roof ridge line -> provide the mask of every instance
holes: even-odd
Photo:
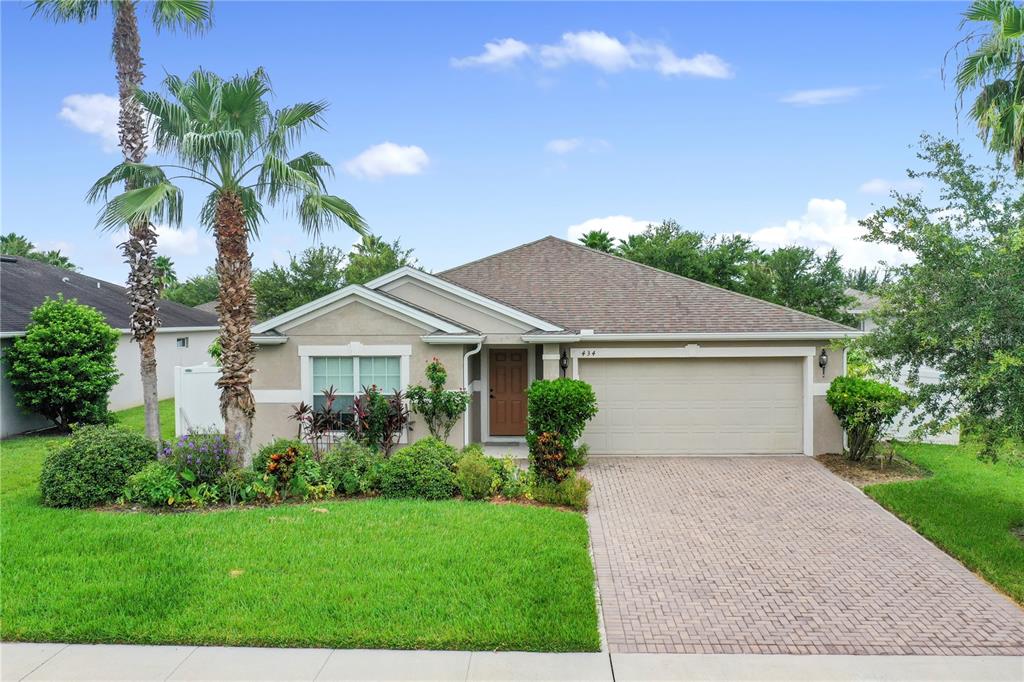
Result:
[[[852,331],[859,331],[852,327],[818,316],[739,292],[654,267],[646,264],[633,261],[619,255],[598,250],[552,235],[550,235],[542,239],[521,246],[527,246],[546,239],[553,239],[576,248],[582,249],[614,259],[619,261],[683,280],[712,289],[778,308],[785,311],[794,313],[842,327]]]

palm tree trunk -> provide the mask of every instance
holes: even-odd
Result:
[[[254,304],[251,285],[252,269],[242,202],[238,194],[228,191],[220,195],[216,209],[217,272],[219,292],[217,311],[219,315],[221,351],[221,376],[217,383],[221,390],[220,405],[227,437],[235,442],[245,467],[251,463],[252,424],[255,410],[251,386],[254,346],[251,341],[251,328],[254,317]]]
[[[156,356],[155,351],[158,294],[154,279],[152,265],[155,255],[156,233],[149,221],[140,221],[129,226],[128,238],[121,246],[125,261],[129,266],[127,289],[131,312],[129,326],[133,338],[139,345],[146,436],[159,441],[160,435]],[[141,105],[135,100],[135,92],[144,79],[135,0],[124,0],[116,4],[113,43],[119,91],[119,141],[125,160],[138,163],[145,159],[147,128]],[[129,182],[125,189],[134,189]]]

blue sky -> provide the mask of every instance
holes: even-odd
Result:
[[[225,76],[263,66],[271,76],[278,105],[311,99],[329,100],[328,132],[308,136],[303,147],[321,152],[338,170],[330,189],[354,203],[378,235],[402,240],[428,269],[438,270],[546,235],[568,236],[574,226],[607,226],[620,235],[665,217],[709,233],[748,233],[761,244],[800,243],[823,249],[834,244],[851,267],[901,256],[858,241],[856,221],[886,199],[888,188],[917,189],[905,183],[905,169],[916,165],[912,147],[923,131],[963,138],[969,151],[983,154],[968,122],[957,127],[953,94],[939,76],[945,52],[958,39],[959,3],[552,4],[388,4],[219,2],[215,8],[215,27],[203,37],[156,33],[142,23],[148,88],[157,88],[164,72],[184,75],[200,64]],[[111,236],[95,230],[96,209],[82,200],[92,181],[116,163],[109,9],[92,25],[55,25],[33,18],[22,2],[0,4],[2,27],[2,231],[23,233],[45,248],[62,248],[88,274],[120,282],[125,275]],[[212,239],[196,224],[201,187],[186,186],[186,220],[181,232],[163,234],[160,250],[175,260],[180,276],[195,274],[214,262]],[[274,212],[253,249],[258,267],[313,243],[281,214]],[[339,232],[324,239],[347,248],[354,238]]]

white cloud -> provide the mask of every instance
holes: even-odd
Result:
[[[857,86],[850,86],[846,87],[838,87],[795,91],[781,98],[780,102],[799,106],[817,106],[841,102],[857,97],[864,92],[865,88]]]
[[[557,138],[549,141],[544,145],[547,152],[559,155],[565,155],[575,151],[582,150],[597,152],[606,150],[610,147],[610,143],[603,139],[591,138],[576,137],[572,138]]]
[[[391,175],[418,175],[428,166],[430,160],[427,154],[421,147],[413,145],[407,146],[398,145],[391,142],[385,142],[368,148],[345,164],[345,170],[351,175],[362,178],[376,179]]]
[[[874,267],[880,260],[892,264],[910,263],[912,256],[890,245],[862,241],[865,230],[855,217],[849,215],[846,202],[840,199],[829,199],[813,198],[808,202],[805,213],[798,219],[787,220],[781,225],[765,227],[747,235],[756,245],[769,249],[792,245],[810,247],[821,255],[834,248],[840,253],[844,267],[850,268],[863,266]]]
[[[73,94],[64,98],[58,116],[80,130],[99,137],[104,151],[109,153],[117,150],[119,142],[117,125],[119,109],[119,104],[117,98],[101,93],[94,94]]]
[[[205,237],[194,227],[182,229],[175,229],[165,225],[159,225],[155,227],[157,234],[157,254],[173,257],[186,257],[198,255],[202,249],[209,251],[215,248],[211,240]],[[127,238],[127,229],[122,229],[111,236],[112,243],[116,245],[123,243]]]
[[[700,53],[692,57],[680,57],[669,47],[662,42],[633,39],[626,42],[600,31],[565,32],[558,43],[532,46],[511,38],[486,44],[481,55],[452,60],[452,65],[458,67],[481,66],[506,66],[531,56],[547,69],[557,69],[573,63],[586,64],[608,73],[614,73],[629,70],[652,70],[667,76],[690,76],[710,78],[730,78],[734,75],[731,66],[721,58],[711,53]]]
[[[859,191],[866,194],[887,195],[893,191],[906,192],[915,192],[923,189],[923,183],[919,180],[913,178],[900,181],[891,181],[881,178],[873,178],[860,185]]]
[[[492,67],[506,67],[528,56],[532,50],[529,45],[513,38],[506,38],[501,40],[485,43],[484,52],[478,55],[461,58],[454,58],[450,60],[453,67],[462,68],[479,66]]]
[[[567,228],[567,238],[572,241],[576,241],[585,233],[595,230],[602,230],[608,233],[614,239],[624,239],[631,235],[642,232],[650,224],[657,224],[661,221],[637,219],[626,215],[614,215],[601,218],[593,218]]]

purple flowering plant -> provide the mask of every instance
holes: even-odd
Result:
[[[190,483],[213,483],[225,472],[237,466],[237,449],[223,433],[197,430],[190,430],[172,441],[164,441],[160,453],[161,458],[172,466],[183,480]]]

